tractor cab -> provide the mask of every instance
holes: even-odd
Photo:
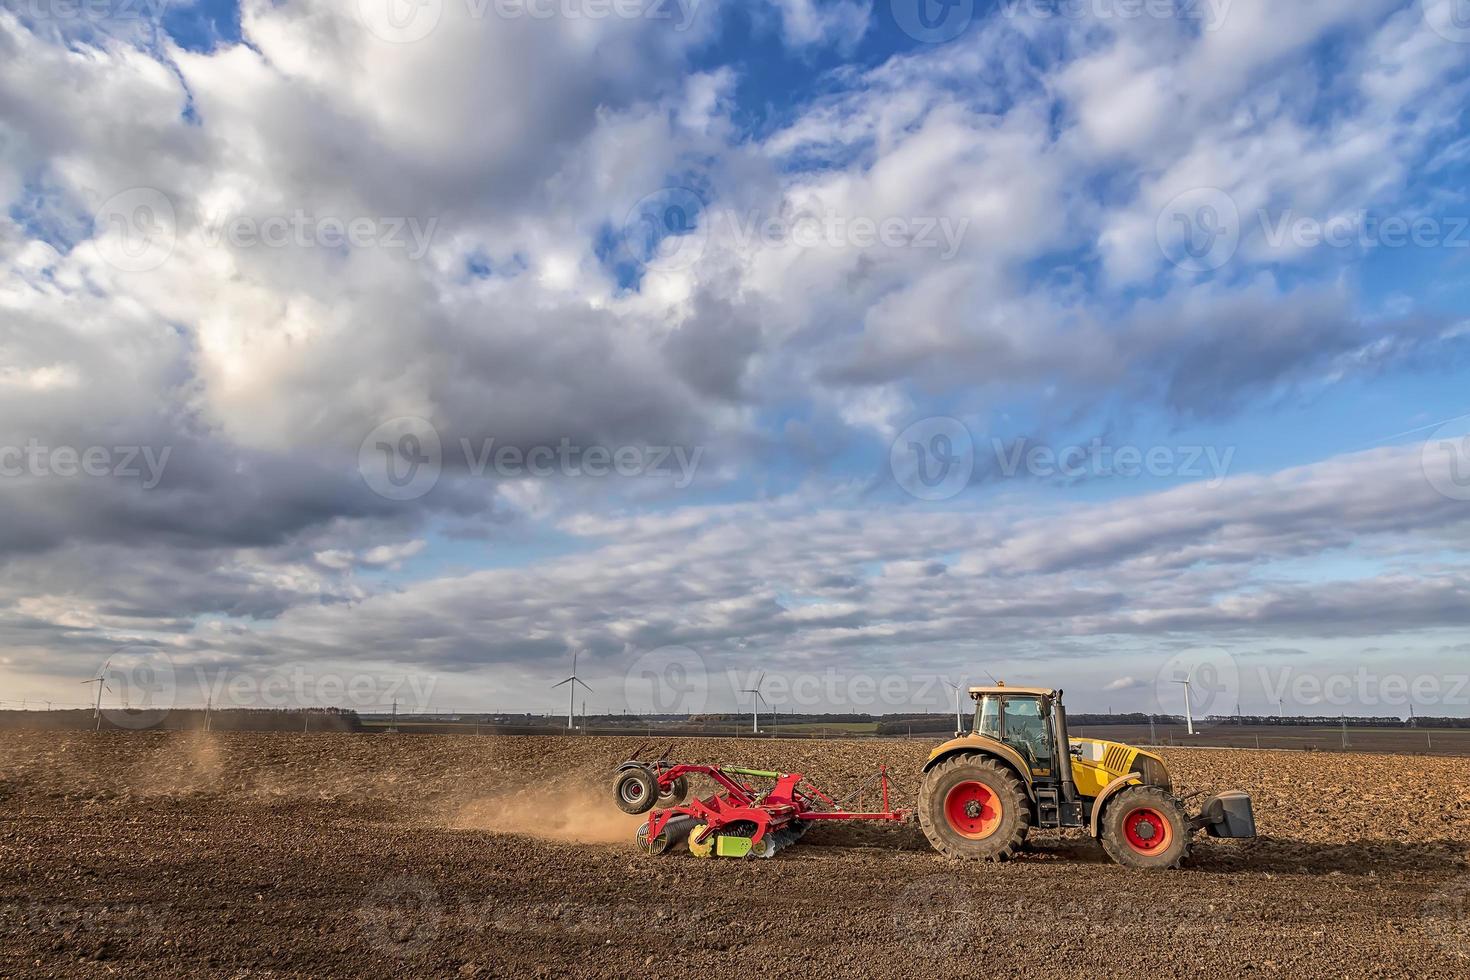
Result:
[[[1003,743],[1021,755],[1034,778],[1051,778],[1059,764],[1059,751],[1052,716],[1053,704],[1061,704],[1057,692],[1049,689],[1031,688],[1006,688],[1003,684],[992,687],[970,689],[970,695],[977,703],[974,732]]]
[[[1000,744],[1002,756],[1010,756],[1013,767],[1028,786],[1035,810],[1033,817],[1038,826],[1076,827],[1084,825],[1086,807],[1073,782],[1071,752],[1061,691],[1047,688],[1011,687],[998,681],[994,686],[969,688],[969,694],[976,702],[975,724],[970,738]]]

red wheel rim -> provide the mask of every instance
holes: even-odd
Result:
[[[1003,814],[1003,807],[997,795],[985,784],[977,781],[966,781],[953,786],[945,797],[944,810],[948,824],[957,834],[970,839],[983,839],[992,835],[999,827]]]
[[[1172,841],[1173,827],[1161,812],[1149,807],[1140,807],[1127,814],[1123,821],[1124,836],[1130,846],[1138,852],[1148,854],[1155,853],[1167,848]]]

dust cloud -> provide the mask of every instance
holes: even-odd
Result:
[[[627,843],[633,841],[637,829],[647,818],[624,813],[616,808],[609,789],[578,785],[568,785],[530,792],[514,793],[476,799],[463,806],[449,824],[454,829],[520,834],[548,840],[593,843]]]

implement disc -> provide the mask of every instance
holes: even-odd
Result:
[[[702,823],[696,826],[689,836],[688,845],[690,851],[695,857],[708,858],[712,856],[717,835],[711,833],[700,840],[701,835],[705,833],[706,825]]]

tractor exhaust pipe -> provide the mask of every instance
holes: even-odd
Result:
[[[1062,692],[1058,690],[1053,698],[1051,707],[1054,742],[1061,757],[1056,761],[1063,803],[1076,803],[1078,796],[1072,770],[1070,745],[1066,712],[1062,699]]]

